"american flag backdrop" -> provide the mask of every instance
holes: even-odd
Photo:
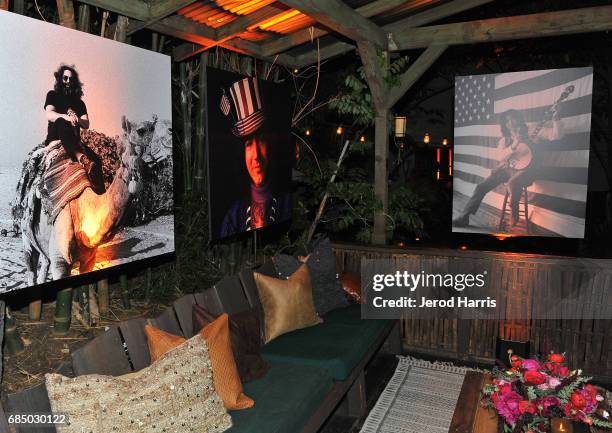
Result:
[[[547,112],[569,86],[574,86],[574,90],[559,106],[561,134],[553,140],[542,140],[532,146],[537,162],[535,180],[528,188],[529,218],[536,235],[582,238],[584,234],[588,176],[593,79],[593,68],[585,67],[456,77],[455,83],[454,132],[454,176],[453,183],[454,195],[453,212],[455,217],[461,213],[466,201],[471,197],[476,186],[489,176],[493,168],[497,167],[501,158],[497,146],[502,135],[499,123],[500,115],[510,109],[520,110],[531,131],[547,117]],[[486,195],[477,213],[484,212],[500,217],[507,185],[502,184]],[[468,231],[496,233],[498,228],[489,217],[489,226],[478,227],[478,222],[463,228],[453,227],[453,231]],[[485,221],[481,218],[475,221]]]

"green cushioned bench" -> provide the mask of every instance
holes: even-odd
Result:
[[[254,399],[256,405],[250,409],[230,412],[234,426],[225,433],[299,433],[312,415],[318,408],[333,385],[332,379],[327,370],[310,366],[286,363],[272,363],[269,371],[263,378],[244,385],[245,394]]]
[[[359,362],[382,333],[387,332],[390,321],[384,320],[362,320],[360,316],[360,306],[356,305],[332,311],[323,317],[324,322],[319,325],[299,330],[280,336],[264,346],[262,350],[263,357],[270,362],[283,362],[320,367],[326,369],[335,380],[345,380],[355,368]]]

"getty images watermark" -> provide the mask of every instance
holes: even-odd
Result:
[[[511,269],[501,260],[475,260],[453,257],[416,257],[407,256],[388,259],[362,259],[361,266],[362,296],[362,317],[366,319],[489,319],[493,320],[524,319],[609,319],[612,315],[611,287],[605,284],[594,284],[586,279],[569,287],[551,276],[530,273],[530,269]]]

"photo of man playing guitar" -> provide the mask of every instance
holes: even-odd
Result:
[[[498,143],[497,149],[500,161],[487,178],[477,185],[472,195],[461,214],[453,220],[453,227],[466,227],[470,225],[469,217],[477,212],[483,200],[487,194],[501,184],[505,184],[510,196],[511,218],[511,226],[515,227],[519,221],[519,203],[523,187],[528,186],[533,183],[537,175],[539,165],[538,158],[538,145],[545,141],[558,140],[563,134],[559,111],[559,104],[571,93],[572,89],[565,92],[546,113],[543,121],[536,125],[529,127],[520,111],[512,109],[505,111],[500,115],[499,122],[502,136]]]

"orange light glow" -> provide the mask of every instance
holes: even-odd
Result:
[[[277,24],[287,20],[302,13],[297,10],[293,9],[281,14],[276,16],[259,24],[259,28],[265,30]]]
[[[501,233],[497,233],[492,235],[497,239],[502,241],[508,238],[510,238],[514,236],[511,234]]]
[[[464,251],[468,250],[468,247],[464,245],[463,245],[458,248],[462,251]]]
[[[438,180],[439,182],[440,178],[440,170],[438,169],[436,173],[436,180]]]
[[[365,143],[366,139],[365,136],[362,135],[360,138],[360,142],[363,143]]]
[[[436,160],[438,164],[440,164],[441,156],[441,152],[440,148],[437,148],[436,151]]]
[[[430,142],[430,137],[429,133],[425,133],[423,140],[423,141],[425,144],[429,144]]]
[[[337,130],[336,131],[337,134],[339,135],[343,133],[343,128],[342,126],[338,126]]]
[[[310,136],[311,135],[311,131],[308,129],[306,129],[305,134],[306,136]]]
[[[89,209],[84,212],[81,210],[82,214],[81,229],[86,238],[83,240],[88,247],[95,247],[100,244],[104,235],[102,228],[103,224],[109,213],[108,209],[105,207],[100,207],[102,208]]]
[[[443,138],[442,142],[442,146],[443,144],[444,146],[448,145],[448,140],[447,138]]]

